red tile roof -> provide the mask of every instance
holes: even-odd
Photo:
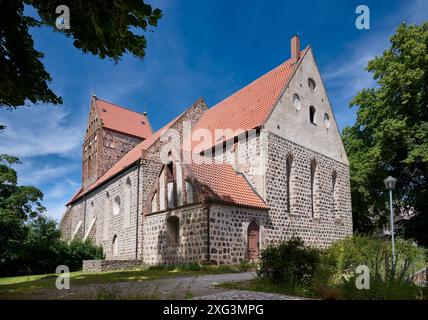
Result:
[[[266,121],[292,75],[297,63],[293,65],[291,58],[277,67],[260,77],[243,88],[215,105],[203,114],[199,121],[193,126],[193,131],[200,129],[206,129],[210,130],[213,140],[215,139],[215,129],[230,129],[235,131],[242,128],[243,132],[259,127]],[[204,141],[202,146],[200,142],[193,142],[193,148],[198,145],[198,149],[191,149],[196,153],[219,143],[221,140],[216,141]],[[238,135],[236,134],[228,135],[222,139],[227,140]],[[300,53],[302,57],[307,50],[306,49]]]
[[[223,163],[211,163],[199,164],[191,163],[186,166],[200,185],[205,198],[215,202],[227,203],[229,204],[247,206],[262,209],[270,209],[267,205],[252,187],[243,175],[236,172],[231,165]]]
[[[98,113],[102,121],[103,127],[109,129],[128,134],[134,136],[142,138],[147,138],[152,135],[152,130],[147,116],[124,108],[98,98],[96,98],[95,103]]]
[[[293,64],[291,58],[206,111],[193,128],[193,132],[198,129],[208,129],[215,140],[215,129],[227,129],[247,131],[260,126],[266,121],[292,75],[298,63]],[[147,135],[148,138],[133,149],[120,160],[108,171],[84,192],[80,192],[67,203],[70,204],[100,185],[134,163],[141,158],[142,150],[145,150],[158,140],[164,130],[169,128],[181,115],[152,135]],[[143,134],[142,129],[128,128],[129,124],[126,120],[127,116],[132,119],[131,123],[135,123],[136,113],[97,98],[97,107],[100,111],[104,108],[107,112],[99,112],[105,127],[124,132],[131,131],[135,133],[140,130],[139,134]],[[197,153],[217,144],[221,141],[211,141],[204,140],[202,150],[200,142],[192,141],[192,148],[198,145],[198,150],[191,149]],[[241,201],[247,196],[252,197],[247,194],[238,196],[237,201]],[[229,184],[226,177],[217,186]],[[222,140],[228,140],[237,134],[229,134]],[[131,117],[128,113],[119,112],[119,108],[133,114]],[[307,52],[306,48],[301,53],[300,59]],[[150,126],[147,120],[147,126],[141,126],[151,130]],[[230,165],[229,167],[232,171],[237,174]],[[244,177],[240,177],[247,183]],[[225,196],[229,197],[226,191]]]

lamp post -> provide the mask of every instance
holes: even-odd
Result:
[[[392,177],[393,176],[390,176],[384,180],[384,183],[386,187],[389,191],[390,207],[390,224],[391,230],[392,250],[392,256],[393,268],[395,268],[395,254],[394,233],[394,214],[392,202],[392,191],[395,187],[395,186],[397,179]]]

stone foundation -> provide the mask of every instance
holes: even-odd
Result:
[[[145,265],[142,260],[83,260],[83,272],[100,272],[107,271],[122,270],[139,267],[144,267]]]

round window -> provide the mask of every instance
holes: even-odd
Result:
[[[120,210],[120,205],[121,201],[119,196],[117,196],[114,198],[113,205],[113,214],[115,215],[119,214]]]
[[[315,81],[311,78],[309,78],[308,81],[308,85],[311,90],[314,91],[316,87],[316,85]]]
[[[293,105],[296,110],[299,110],[301,105],[300,103],[300,99],[299,95],[295,93],[293,96]]]
[[[329,128],[330,126],[330,121],[329,117],[327,113],[325,113],[324,116],[324,123],[326,128]]]

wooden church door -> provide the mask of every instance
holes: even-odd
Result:
[[[259,239],[259,227],[254,221],[249,224],[247,233],[248,253],[248,258],[252,260],[257,259],[258,259],[259,255],[259,250],[260,246]]]

